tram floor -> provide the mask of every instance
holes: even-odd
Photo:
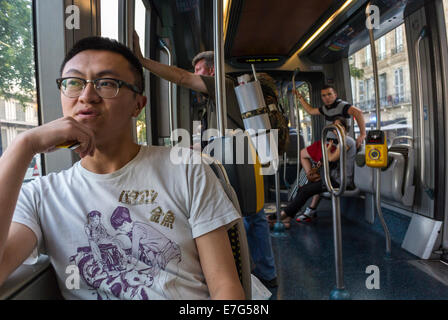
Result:
[[[353,300],[431,300],[448,299],[448,286],[417,266],[419,258],[405,251],[397,244],[392,241],[391,255],[387,256],[385,250],[385,238],[371,231],[361,224],[342,216],[342,243],[344,282],[345,286]],[[328,300],[330,293],[335,287],[336,281],[331,210],[319,210],[317,219],[308,224],[298,223],[293,219],[290,230],[286,230],[287,237],[282,238],[272,237],[272,242],[277,270],[278,288],[271,289],[272,295],[271,300]],[[368,284],[374,284],[372,271],[366,272],[367,266],[377,266],[379,276],[378,280],[379,288],[368,289]],[[448,275],[448,266],[443,266],[444,269]]]

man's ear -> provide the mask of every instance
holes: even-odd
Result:
[[[211,76],[215,76],[215,67],[214,66],[210,68],[210,70]]]
[[[137,99],[137,105],[135,110],[133,114],[133,117],[138,117],[138,116],[142,110],[146,105],[147,101],[147,97],[145,96],[139,96]]]

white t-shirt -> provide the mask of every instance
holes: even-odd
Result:
[[[230,201],[210,167],[196,164],[172,164],[169,155],[171,149],[164,147],[142,147],[136,157],[119,170],[110,174],[95,174],[83,168],[80,161],[69,169],[58,173],[53,173],[24,185],[21,191],[14,215],[13,221],[26,225],[34,232],[38,240],[38,252],[49,256],[56,273],[63,296],[67,299],[210,299],[209,293],[200,264],[197,248],[194,239],[240,218],[239,214]],[[80,277],[80,289],[72,289],[76,280],[72,276],[78,269]]]

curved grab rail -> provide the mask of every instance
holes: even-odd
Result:
[[[417,79],[418,97],[418,108],[420,117],[419,126],[420,157],[420,179],[423,186],[427,194],[433,199],[433,193],[430,187],[427,185],[425,171],[426,164],[426,160],[424,134],[424,120],[423,93],[421,72],[420,49],[420,45],[421,41],[427,34],[427,28],[425,25],[421,30],[418,38],[415,43],[414,50],[415,50],[416,66]]]
[[[170,134],[170,136],[175,129],[174,124],[174,111],[172,95],[173,89],[173,84],[170,80],[169,82],[168,93],[169,114]],[[170,49],[167,45],[165,41],[163,39],[159,39],[159,44],[166,52],[168,56],[168,65],[172,67],[172,54]]]
[[[337,125],[332,124],[325,127],[322,132],[322,139],[321,144],[323,159],[324,173],[325,183],[327,188],[330,193],[336,197],[341,196],[344,192],[346,188],[346,149],[345,134],[343,130]],[[325,139],[327,134],[330,130],[335,130],[339,141],[340,155],[340,175],[341,179],[339,188],[334,188],[331,182],[330,176],[328,159],[328,155],[326,151],[326,143]]]

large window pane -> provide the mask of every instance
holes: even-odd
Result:
[[[101,9],[101,37],[107,37],[113,39],[118,40],[118,0],[102,0],[100,5]]]
[[[146,26],[145,20],[146,22],[146,17],[147,11],[145,6],[142,0],[137,0],[135,3],[135,19],[134,26],[135,24],[135,29],[139,35],[140,41],[140,47],[144,55],[145,51]],[[137,130],[137,139],[139,144],[146,145],[148,144],[146,132],[147,128],[146,121],[146,116],[144,108],[139,115],[137,119],[137,124],[136,122]],[[148,79],[145,80],[148,81]]]
[[[409,69],[409,63],[405,38],[405,29],[403,24],[375,41],[377,56],[382,57],[378,61],[379,84],[380,96],[381,118],[381,129],[386,131],[388,143],[390,143],[395,136],[413,136],[412,123],[411,91]],[[360,108],[363,112],[366,124],[367,130],[376,129],[375,90],[372,66],[366,63],[366,57],[371,57],[369,45],[350,56],[350,71],[352,87],[352,97],[354,105]],[[359,128],[355,123],[355,133],[359,134]]]
[[[32,0],[11,0],[9,1],[0,1],[0,121],[1,136],[0,155],[4,152],[15,137],[19,134],[38,125],[34,58],[32,20]],[[30,180],[41,174],[40,156],[36,155],[30,165],[25,176],[25,182]]]
[[[277,86],[279,94],[280,104],[282,107],[285,114],[288,118],[289,123],[288,124],[290,128],[296,128],[297,111],[295,107],[293,94],[292,93],[292,81],[278,81]],[[299,108],[300,124],[300,130],[305,142],[306,147],[312,143],[312,126],[311,117],[303,108],[301,104],[297,102]],[[296,89],[298,90],[308,103],[310,103],[310,89],[308,83],[304,82],[296,82]],[[295,134],[296,131],[292,132]]]

